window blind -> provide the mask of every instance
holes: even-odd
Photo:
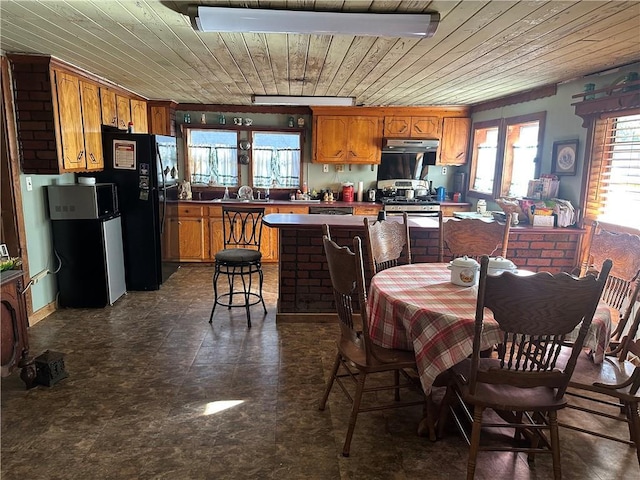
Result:
[[[635,114],[598,119],[595,125],[592,159],[588,181],[588,193],[584,218],[636,229],[640,229],[640,164],[640,112],[632,112]]]

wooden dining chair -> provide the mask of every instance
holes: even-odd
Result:
[[[477,455],[480,450],[508,450],[528,453],[531,461],[536,453],[552,453],[553,473],[556,480],[561,478],[560,453],[557,412],[566,406],[565,393],[611,267],[611,261],[606,261],[598,277],[592,276],[577,278],[566,273],[552,274],[544,271],[527,277],[507,272],[497,276],[487,275],[489,256],[482,256],[472,356],[451,369],[452,377],[443,401],[438,429],[441,436],[449,411],[454,417],[457,425],[470,446],[467,468],[467,480],[473,480],[475,471]],[[500,350],[498,358],[480,358],[480,345],[486,308],[490,310],[503,333],[503,344],[507,347]],[[522,447],[512,443],[508,446],[480,445],[481,428],[484,427],[515,428],[517,438],[523,435],[532,441],[530,446]],[[573,331],[581,322],[580,331],[564,366],[557,361],[565,336]],[[494,410],[506,423],[483,423],[483,415],[486,408]],[[463,418],[453,406],[459,403],[466,418],[473,425],[470,438],[463,426]],[[473,414],[467,406],[473,406]]]
[[[465,219],[461,220],[450,218],[445,221],[441,214],[439,225],[439,262],[445,261],[445,249],[449,252],[451,260],[457,257],[466,256],[479,260],[484,255],[499,255],[506,259],[511,222],[511,214],[507,214],[506,222],[504,224],[497,221],[488,222],[480,219]]]
[[[626,233],[617,233],[604,230],[596,220],[589,227],[589,233],[586,238],[586,244],[583,248],[583,252],[580,268],[580,275],[583,276],[590,272],[597,271],[597,266],[609,257],[613,262],[613,266],[603,293],[602,299],[614,312],[614,329],[611,337],[613,354],[619,353],[620,347],[620,342],[635,304],[639,300],[640,288],[640,236]]]
[[[586,428],[587,425],[592,425],[596,422],[577,422],[568,418],[558,423],[562,427],[629,445],[635,447],[637,459],[640,465],[640,366],[630,360],[640,358],[640,339],[635,339],[640,323],[640,309],[638,309],[628,331],[621,341],[618,354],[614,357],[606,357],[602,363],[596,365],[588,356],[580,355],[569,384],[569,408],[590,414],[618,421],[628,425],[628,436],[614,428],[602,429]]]
[[[403,222],[401,223],[389,220],[380,220],[371,222],[368,217],[364,217],[365,237],[370,269],[373,275],[387,268],[393,267],[399,264],[411,264],[411,254],[409,230],[407,213],[403,213]]]
[[[337,340],[337,353],[325,391],[319,405],[319,410],[324,410],[333,385],[337,383],[351,402],[351,412],[342,455],[348,457],[350,453],[350,446],[358,414],[362,412],[419,405],[425,406],[425,397],[419,382],[406,373],[406,369],[417,370],[415,357],[412,351],[389,349],[375,345],[369,337],[367,299],[366,295],[361,240],[358,236],[353,239],[353,252],[347,247],[341,247],[324,235],[323,242],[332,284],[340,328],[340,334]],[[363,403],[363,397],[371,392],[376,398],[378,393],[385,390],[393,390],[395,399],[391,402],[371,402]],[[385,383],[376,382],[373,386],[366,386],[366,378],[372,374],[388,374],[393,372],[393,382]],[[421,399],[400,401],[399,391],[408,387],[419,393]]]

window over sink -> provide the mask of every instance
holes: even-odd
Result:
[[[216,128],[189,128],[184,128],[186,143],[185,153],[186,159],[186,177],[195,185],[206,185],[210,187],[238,187],[241,183],[256,188],[271,188],[298,189],[302,184],[301,178],[302,164],[302,133],[282,131],[271,128],[263,130],[255,127],[249,130],[244,129]]]
[[[186,135],[186,156],[189,178],[192,184],[205,184],[212,186],[233,187],[239,185],[238,156],[238,132],[233,130],[195,129],[185,129]]]

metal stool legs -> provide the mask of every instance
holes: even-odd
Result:
[[[265,315],[267,311],[262,292],[264,279],[263,272],[259,264],[247,265],[229,265],[216,263],[214,276],[213,277],[214,302],[210,316],[209,323],[212,324],[214,313],[217,305],[226,306],[229,310],[233,307],[244,307],[246,312],[248,328],[251,328],[251,320],[250,307],[261,302]],[[235,278],[239,276],[242,282],[242,292],[235,292],[243,296],[244,302],[241,304],[233,304]],[[227,275],[229,289],[229,293],[218,294],[218,279],[221,274]],[[259,277],[259,293],[252,292],[253,274],[257,273]],[[252,296],[256,299],[252,302],[251,300]],[[228,298],[228,302],[223,299]]]

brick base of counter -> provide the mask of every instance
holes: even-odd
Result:
[[[320,321],[325,321],[335,313],[332,287],[322,243],[321,229],[310,229],[280,228],[278,321],[312,321],[316,315]],[[582,232],[537,233],[511,231],[508,256],[518,267],[536,271],[548,271],[552,272],[569,271],[577,263],[576,256]],[[410,229],[412,259],[414,263],[438,262],[438,230],[428,229]],[[332,229],[331,234],[334,241],[340,245],[352,246],[353,237],[357,235],[364,239],[364,229]],[[365,244],[363,244],[365,268],[365,274],[367,281],[371,278]]]

